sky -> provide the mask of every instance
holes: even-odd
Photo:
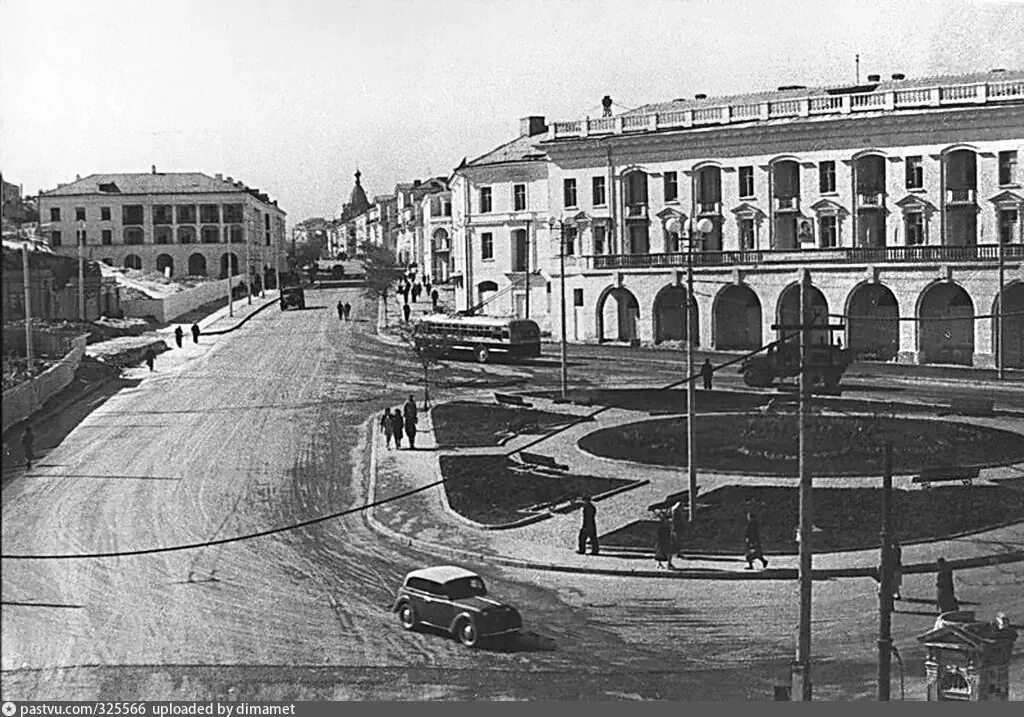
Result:
[[[471,159],[516,137],[521,116],[542,115],[550,121],[597,115],[607,93],[621,110],[702,92],[712,96],[764,90],[787,84],[814,86],[853,83],[858,53],[861,76],[901,72],[910,77],[1024,68],[1024,0],[959,0],[0,0],[0,171],[29,195],[95,172],[196,171],[229,175],[270,194],[288,214],[289,226],[312,216],[336,217],[350,194],[357,166],[368,196],[392,193],[395,183],[450,173],[465,156]]]

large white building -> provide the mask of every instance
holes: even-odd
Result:
[[[513,264],[523,240],[537,248],[536,265],[560,292],[559,247],[564,240],[566,257],[567,333],[570,341],[686,341],[716,349],[753,349],[775,338],[774,324],[794,324],[798,317],[798,278],[802,269],[810,271],[812,308],[819,321],[845,324],[843,343],[863,355],[913,362],[993,366],[998,359],[999,323],[993,318],[1002,301],[1003,364],[1024,368],[1024,243],[1021,219],[1024,203],[1019,157],[1024,147],[1024,72],[997,71],[967,76],[882,80],[874,75],[860,87],[790,88],[744,96],[675,100],[601,118],[552,123],[543,137],[525,133],[512,143],[529,143],[518,160],[473,162],[456,171],[453,192],[464,282],[460,304],[466,308],[516,277]],[[686,315],[687,232],[668,231],[707,218],[713,228],[705,235],[694,232],[695,309],[689,322]],[[522,214],[507,206],[518,183],[550,199]],[[535,300],[530,316],[545,319],[559,332],[559,312]],[[525,306],[490,301],[490,312],[524,314]],[[481,204],[489,194],[492,204],[487,212]]]
[[[40,193],[39,204],[41,222],[48,226],[44,233],[55,253],[77,257],[77,238],[82,237],[87,258],[129,268],[168,273],[172,276],[203,275],[226,277],[229,263],[234,273],[242,273],[248,256],[251,274],[261,276],[286,259],[285,212],[265,194],[229,177],[196,173],[160,173],[153,167],[150,173],[94,174]]]

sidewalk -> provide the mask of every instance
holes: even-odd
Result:
[[[430,412],[420,414],[417,450],[386,450],[375,420],[371,425],[370,502],[413,490],[421,491],[403,499],[372,508],[366,517],[372,528],[395,540],[445,559],[483,559],[489,562],[545,570],[661,578],[792,579],[798,574],[799,555],[769,555],[769,569],[749,571],[738,549],[735,555],[692,555],[676,560],[676,571],[655,569],[653,555],[605,548],[599,556],[577,554],[575,550],[580,518],[577,511],[553,515],[521,527],[498,529],[474,523],[450,510],[441,478]],[[647,484],[609,497],[597,503],[599,532],[604,535],[640,519],[651,519],[645,507],[680,489],[680,470],[607,459],[583,452],[575,444],[580,437],[597,429],[649,418],[646,413],[611,408],[595,417],[595,421],[582,423],[544,441],[537,450],[569,465],[573,474],[649,480]],[[1024,542],[1024,522],[975,534],[903,546],[904,573],[932,572],[937,557],[944,556],[957,568],[1024,560],[1024,551],[1014,548]],[[878,548],[814,554],[815,578],[873,576],[879,561]],[[725,485],[793,485],[796,479],[781,477],[744,477],[733,475],[701,473],[699,479],[703,494]],[[533,440],[536,436],[519,436],[504,446],[486,449],[444,450],[445,454],[508,453]],[[535,409],[588,415],[591,410],[575,406],[558,405],[543,399],[532,399]],[[881,483],[877,478],[829,478],[828,487],[863,487]],[[979,482],[1020,475],[1013,467],[983,469]],[[894,488],[911,487],[910,476],[895,476]],[[1012,428],[1024,432],[1024,421],[1016,419]]]

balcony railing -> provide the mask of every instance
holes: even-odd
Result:
[[[975,204],[976,191],[973,189],[947,189],[946,194],[946,204]]]
[[[816,94],[754,103],[749,102],[684,108],[655,113],[552,123],[548,139],[627,132],[654,131],[665,129],[735,123],[786,117],[837,115],[868,111],[889,112],[906,108],[990,104],[1024,100],[1024,79],[996,80],[985,83],[937,84],[927,87],[835,95]]]
[[[882,207],[884,202],[884,192],[878,191],[872,192],[859,192],[857,196],[858,198],[858,205],[863,207],[876,208]]]
[[[782,197],[776,196],[774,199],[776,211],[799,211],[799,197]]]
[[[755,250],[712,252],[694,252],[692,258],[694,267],[711,267],[764,264],[786,264],[835,263],[858,264],[895,263],[973,262],[996,263],[999,257],[998,244],[969,246],[916,246],[841,248],[802,250]],[[687,253],[672,253],[627,255],[598,255],[587,257],[590,268],[595,270],[610,269],[639,269],[686,266]],[[1003,259],[1024,260],[1024,244],[1003,245]]]
[[[631,203],[626,205],[626,218],[631,219],[646,219],[648,215],[647,211],[649,207],[644,203]]]

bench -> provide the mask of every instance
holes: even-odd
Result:
[[[991,399],[979,398],[959,398],[951,401],[949,411],[954,414],[969,416],[991,416],[995,415],[994,406],[994,401]]]
[[[918,476],[912,478],[912,483],[920,484],[924,488],[929,488],[931,483],[938,482],[960,481],[965,485],[971,485],[974,479],[978,478],[980,471],[978,467],[947,466],[923,468]]]
[[[501,404],[510,405],[527,408],[532,407],[532,404],[525,402],[521,396],[509,394],[494,393],[494,395],[497,402]]]
[[[524,463],[540,466],[560,471],[568,471],[570,466],[557,463],[553,457],[544,455],[521,451],[519,455]]]

